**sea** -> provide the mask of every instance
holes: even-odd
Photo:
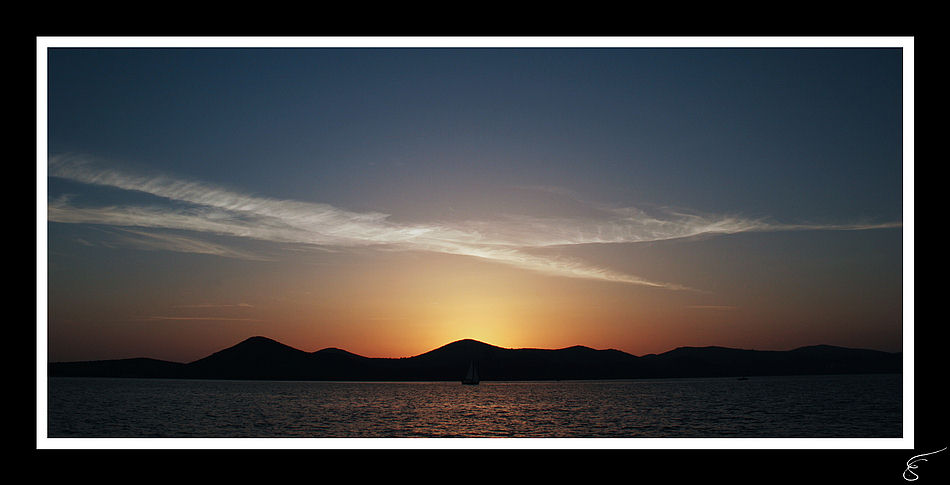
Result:
[[[190,380],[106,378],[49,378],[47,389],[48,438],[900,438],[902,434],[902,376],[898,374],[656,379],[591,381],[482,382],[476,386],[454,382],[343,382]]]

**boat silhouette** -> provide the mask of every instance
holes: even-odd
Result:
[[[462,380],[462,384],[469,385],[475,385],[479,384],[479,379],[478,374],[477,367],[474,362],[470,362],[470,366],[466,375]]]

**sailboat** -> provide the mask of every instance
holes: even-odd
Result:
[[[471,385],[475,385],[479,384],[479,379],[478,374],[477,367],[474,362],[470,362],[470,366],[466,375],[462,380],[462,384]]]

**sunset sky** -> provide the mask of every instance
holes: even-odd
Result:
[[[308,352],[335,346],[368,357],[410,357],[465,337],[508,348],[559,348],[574,345],[618,349],[637,355],[706,344],[777,351],[816,343],[901,351],[905,227],[902,56],[899,48],[792,49],[696,48],[457,48],[142,49],[52,48],[48,55],[48,161],[46,169],[48,361],[146,357],[187,363],[259,334]]]

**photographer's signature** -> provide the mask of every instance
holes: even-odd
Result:
[[[914,456],[907,463],[907,467],[904,472],[903,476],[906,481],[916,481],[919,477],[913,470],[917,468],[916,462],[921,461],[927,461],[927,459],[922,457],[932,455],[948,449],[945,447],[939,450]]]

